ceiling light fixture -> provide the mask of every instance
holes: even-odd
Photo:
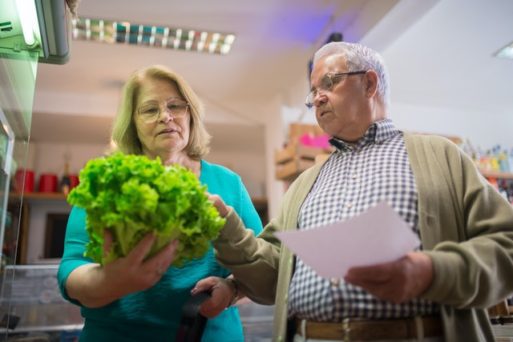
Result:
[[[128,22],[114,21],[79,17],[72,21],[73,27],[73,39],[95,41],[114,44],[115,43],[181,50],[203,52],[218,54],[229,54],[236,35],[232,34],[175,28],[160,26],[135,24]]]
[[[33,46],[37,42],[35,37],[40,37],[38,21],[36,10],[36,6],[33,1],[17,0],[15,2],[22,28],[23,35],[25,42],[28,46]]]
[[[513,59],[513,42],[502,48],[493,55],[500,58],[506,58]]]

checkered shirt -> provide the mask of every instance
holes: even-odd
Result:
[[[298,229],[310,229],[354,217],[382,201],[386,201],[412,229],[418,235],[417,191],[413,173],[410,166],[402,132],[396,129],[391,120],[386,119],[373,124],[359,141],[353,146],[336,139],[330,141],[337,149],[322,168],[314,185],[301,207],[298,223]],[[378,299],[361,288],[344,282],[343,279],[331,281],[319,276],[297,257],[296,266],[289,291],[289,315],[304,319],[319,321],[339,322],[348,317],[377,318],[398,318],[437,313],[440,309],[436,304],[418,299],[398,305]]]

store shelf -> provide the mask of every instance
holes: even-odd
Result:
[[[513,179],[513,173],[500,172],[496,172],[492,171],[481,170],[481,172],[485,178],[489,178],[506,179]]]
[[[22,199],[30,202],[37,201],[66,201],[66,195],[63,193],[40,193],[35,192],[31,193],[25,193],[21,194],[17,193],[12,193],[9,195],[9,199],[12,200],[18,200]]]
[[[0,328],[0,333],[8,332],[9,334],[16,333],[40,332],[42,331],[46,332],[57,331],[74,331],[83,329],[84,324],[69,324],[65,325],[42,326],[24,327],[14,329]]]

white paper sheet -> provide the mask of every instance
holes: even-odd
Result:
[[[279,232],[275,234],[284,244],[304,262],[311,267],[321,276],[327,278],[342,278],[350,267],[370,265],[396,260],[419,246],[420,242],[417,236],[412,230],[386,202],[381,202],[376,206],[369,209],[363,213],[346,221],[310,229]]]

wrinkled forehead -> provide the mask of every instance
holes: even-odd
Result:
[[[347,63],[345,57],[342,55],[338,54],[336,55],[329,55],[321,58],[317,60],[313,67],[310,79],[312,85],[319,83],[320,79],[329,73],[343,72],[347,71]]]
[[[173,97],[179,98],[183,98],[183,97],[174,81],[163,78],[147,77],[141,80],[138,91],[136,95],[136,99],[138,103],[149,100],[154,100],[161,101]]]

